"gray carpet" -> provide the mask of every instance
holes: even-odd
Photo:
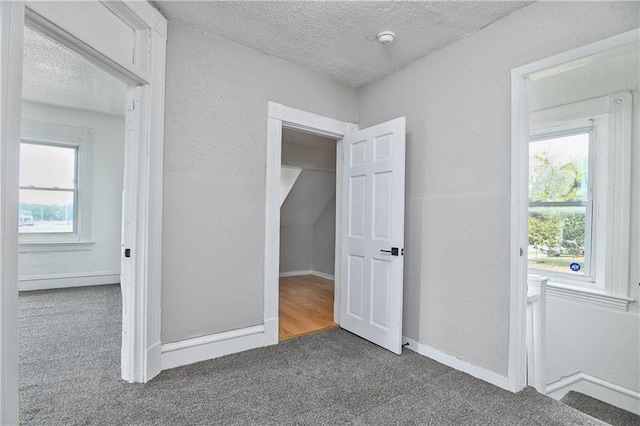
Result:
[[[606,422],[614,426],[640,426],[640,416],[620,408],[611,405],[581,393],[573,391],[569,391],[560,401],[570,406],[591,416]]]
[[[21,422],[26,425],[164,425],[306,424],[315,425],[340,424],[376,425],[387,424],[482,425],[600,425],[604,424],[561,403],[541,395],[529,388],[517,394],[508,392],[409,351],[398,357],[341,329],[336,329],[287,341],[276,346],[254,350],[163,372],[148,384],[126,384],[119,379],[120,294],[117,286],[87,288],[25,293],[20,295],[20,382]]]

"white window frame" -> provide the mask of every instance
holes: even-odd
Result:
[[[587,200],[584,205],[585,209],[585,255],[583,276],[573,274],[566,272],[553,271],[533,267],[529,267],[530,273],[547,276],[560,282],[566,281],[570,284],[574,283],[579,285],[589,283],[593,285],[595,281],[595,257],[593,252],[595,247],[595,235],[592,231],[595,227],[594,214],[594,207],[597,194],[594,183],[596,178],[594,165],[597,161],[597,153],[595,149],[598,145],[598,136],[603,133],[597,129],[604,126],[604,116],[597,120],[588,120],[582,119],[564,123],[560,126],[546,127],[542,124],[538,130],[530,135],[530,143],[551,139],[581,134],[589,134],[589,148],[587,192]],[[577,202],[549,202],[549,207],[559,207],[575,205],[581,207]],[[530,200],[529,207],[545,207],[546,202],[532,206]]]
[[[70,233],[25,233],[19,235],[19,252],[68,251],[90,250],[96,243],[92,240],[93,232],[92,218],[93,214],[93,164],[94,130],[89,128],[71,126],[23,119],[22,124],[21,140],[28,143],[47,145],[69,146],[77,148],[77,182],[76,187],[77,197],[75,201],[76,205],[75,230]]]
[[[593,254],[591,280],[586,280],[566,274],[555,274],[533,269],[531,271],[549,276],[548,296],[582,302],[616,310],[626,310],[628,302],[633,301],[628,297],[630,260],[629,253],[631,171],[632,94],[629,90],[597,98],[534,112],[530,116],[530,138],[534,139],[546,134],[552,134],[574,129],[593,127],[596,141],[595,145],[590,146],[591,166],[590,170],[593,190],[592,249]]]

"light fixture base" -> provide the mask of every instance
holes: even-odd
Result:
[[[380,43],[384,45],[389,44],[394,42],[396,36],[394,32],[386,30],[387,31],[382,31],[377,35],[377,39]]]

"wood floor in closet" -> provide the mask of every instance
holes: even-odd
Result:
[[[292,338],[339,326],[333,320],[334,286],[333,281],[311,275],[302,275],[304,276],[281,277],[279,281],[280,290],[279,297],[279,341],[287,340]]]

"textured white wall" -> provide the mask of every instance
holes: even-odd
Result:
[[[313,249],[314,229],[314,225],[281,225],[280,230],[280,262],[279,271],[282,273],[304,271],[311,271],[313,263]]]
[[[594,307],[562,300],[555,300],[549,295],[547,309],[547,384],[578,372],[582,372],[636,391],[640,391],[640,317],[638,302],[629,305],[629,312],[613,312]],[[633,92],[633,112],[631,153],[632,169],[631,201],[632,207],[631,226],[630,269],[629,296],[637,300],[640,280],[640,249],[639,245],[640,231],[640,122],[638,115],[640,104],[640,70],[639,53],[630,53],[532,82],[531,89],[531,110],[539,110],[628,90]]]
[[[124,139],[125,135],[124,118],[91,112],[56,107],[28,102],[23,102],[23,118],[31,120],[95,129],[93,169],[93,237],[95,244],[90,251],[75,251],[20,253],[19,260],[19,272],[21,278],[39,276],[104,272],[114,274],[120,274],[120,250],[123,176],[124,170]]]
[[[165,136],[162,298],[162,342],[167,343],[263,323],[266,134],[267,130],[267,104],[269,100],[345,121],[356,121],[356,95],[354,90],[302,68],[178,24],[170,24],[167,54],[166,114]]]
[[[313,245],[312,270],[333,276],[335,272],[335,249],[336,205],[335,195],[327,205],[322,213],[315,222],[313,229]]]
[[[466,38],[409,65],[359,91],[359,123],[361,128],[400,116],[407,116],[407,174],[404,332],[406,336],[470,363],[506,376],[508,364],[509,293],[510,163],[510,69],[638,27],[639,23],[638,2],[538,2],[514,13]]]
[[[335,239],[336,141],[287,129],[283,132],[282,149],[282,163],[303,168],[302,172],[281,208],[280,268],[280,272],[315,271],[333,275],[333,257],[335,253]],[[325,216],[333,214],[333,226]],[[331,263],[328,262],[328,256],[332,258]],[[324,235],[331,232],[331,236]]]

